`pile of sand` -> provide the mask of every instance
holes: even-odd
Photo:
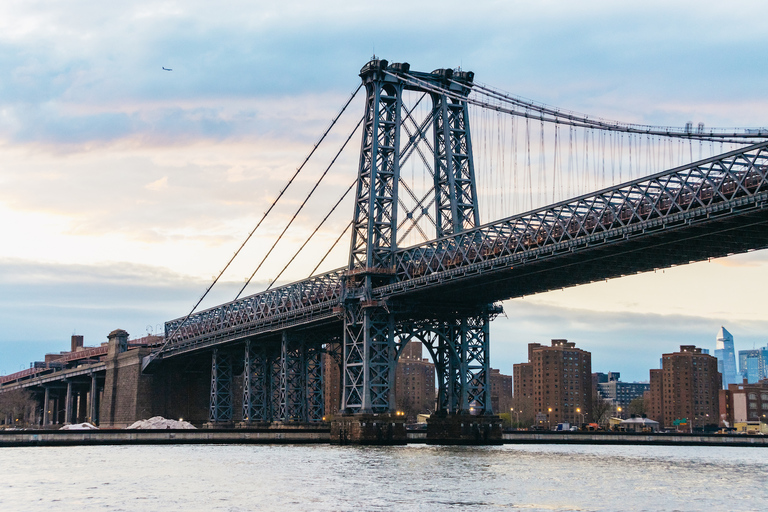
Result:
[[[99,428],[87,422],[83,423],[65,425],[59,429],[62,430],[92,430]]]
[[[156,416],[146,420],[140,420],[127,427],[127,429],[196,429],[190,422],[167,419],[160,416]]]

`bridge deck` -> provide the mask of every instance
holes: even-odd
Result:
[[[456,308],[469,303],[486,303],[633,273],[768,247],[768,141],[752,146],[502,220],[466,232],[397,251],[394,256],[395,282],[373,290],[374,300],[401,301],[428,310],[439,305]],[[203,311],[192,316],[157,355],[166,357],[292,326],[341,322],[343,268]],[[175,331],[182,318],[166,323],[166,334]]]

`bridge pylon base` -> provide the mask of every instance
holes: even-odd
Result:
[[[438,414],[431,415],[427,420],[427,444],[456,445],[497,445],[502,444],[501,418],[495,415],[489,415],[475,416],[467,414],[454,414],[442,415]]]
[[[208,429],[231,429],[235,427],[235,423],[232,421],[222,421],[214,422],[210,421],[203,424],[201,428]]]
[[[330,435],[332,444],[349,445],[407,445],[407,436],[404,417],[393,414],[352,414],[335,417],[331,420],[331,428]]]

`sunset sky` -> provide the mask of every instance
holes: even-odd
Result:
[[[548,104],[626,122],[674,126],[702,122],[709,126],[768,127],[768,20],[766,2],[649,1],[640,3],[543,1],[435,2],[269,2],[137,1],[126,3],[7,0],[0,7],[0,375],[19,371],[48,352],[66,350],[72,333],[84,334],[86,345],[99,345],[112,329],[125,328],[134,338],[159,329],[164,321],[185,315],[237,248],[359,82],[358,71],[375,54],[392,62],[407,61],[417,71],[459,66],[475,72],[478,81]],[[565,337],[593,354],[593,371],[620,371],[624,380],[646,380],[662,354],[689,343],[713,350],[721,324],[734,335],[737,350],[768,344],[765,289],[768,284],[768,251],[757,252],[505,302],[506,313],[492,325],[492,365],[507,373],[526,357],[526,343]],[[358,97],[323,151],[264,229],[260,231],[203,306],[232,299],[363,111]],[[315,224],[355,177],[360,136],[356,136],[274,258],[267,263],[248,291],[262,290]],[[304,278],[352,216],[351,206],[333,216],[313,247],[285,277],[290,280]],[[349,243],[345,240],[323,269],[344,266]]]

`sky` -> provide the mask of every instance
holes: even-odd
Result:
[[[638,2],[431,2],[267,2],[137,1],[122,5],[90,1],[7,1],[0,8],[0,375],[18,371],[47,353],[68,349],[70,334],[84,334],[86,345],[98,346],[112,329],[124,328],[134,337],[161,330],[163,322],[186,314],[239,246],[358,84],[358,71],[374,54],[391,62],[408,61],[416,71],[455,66],[474,71],[478,81],[527,98],[592,115],[634,123],[681,126],[690,120],[712,126],[768,126],[767,76],[768,6],[765,2],[656,1]],[[734,335],[737,350],[768,344],[764,290],[768,280],[768,252],[760,251],[504,302],[505,313],[492,324],[491,364],[510,374],[514,363],[525,361],[527,343],[565,337],[592,353],[593,371],[620,371],[624,380],[646,380],[662,354],[688,343],[712,350],[721,324]],[[363,112],[358,96],[307,169],[205,301],[204,308],[233,298]],[[247,290],[262,289],[356,176],[358,133],[286,237]],[[350,207],[333,215],[308,250],[283,277],[288,280],[305,278],[352,216]],[[345,265],[347,241],[335,249],[321,270]]]

